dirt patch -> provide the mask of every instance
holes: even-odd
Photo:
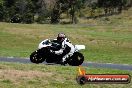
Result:
[[[17,82],[23,79],[28,80],[35,78],[48,78],[52,76],[54,74],[50,72],[46,72],[34,71],[27,71],[13,70],[0,70],[0,79],[8,79],[12,81],[13,82]]]

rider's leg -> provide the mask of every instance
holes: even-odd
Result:
[[[73,48],[75,47],[71,47],[70,52],[63,56],[62,61],[63,62],[65,62],[67,58],[71,57],[73,54],[75,49]]]

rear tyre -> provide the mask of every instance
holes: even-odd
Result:
[[[32,63],[36,63],[37,64],[41,63],[45,60],[41,52],[38,51],[40,50],[37,50],[33,52],[30,56],[30,60]]]
[[[84,60],[84,58],[83,54],[79,52],[75,52],[71,58],[68,62],[69,65],[74,66],[78,66],[82,64]]]

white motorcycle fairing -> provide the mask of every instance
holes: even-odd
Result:
[[[49,44],[50,40],[48,39],[46,39],[41,42],[40,43],[38,47],[38,49],[40,49],[44,47],[51,46],[50,42]],[[84,50],[85,49],[85,45],[75,45],[74,47],[76,52],[77,51]],[[47,44],[45,43],[48,42]]]
[[[85,49],[85,45],[75,45],[75,51],[79,51]]]
[[[50,42],[49,44],[50,40],[48,39],[47,39],[43,40],[43,41],[39,43],[38,49],[40,49],[44,47],[51,46]],[[47,41],[47,45],[46,43]]]

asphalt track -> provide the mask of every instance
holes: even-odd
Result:
[[[113,69],[126,70],[132,71],[132,65],[129,65],[125,64],[127,65],[123,64],[119,64],[105,63],[99,63],[89,62],[85,62],[81,65],[84,66],[96,68],[108,68]],[[30,58],[25,59],[21,58],[15,58],[11,57],[13,58],[9,57],[7,58],[1,57],[0,56],[0,61],[3,62],[10,62],[17,63],[21,63],[28,64],[26,63],[31,64],[30,60],[28,59]],[[44,62],[41,64],[55,65],[53,63],[49,63],[51,64]]]

